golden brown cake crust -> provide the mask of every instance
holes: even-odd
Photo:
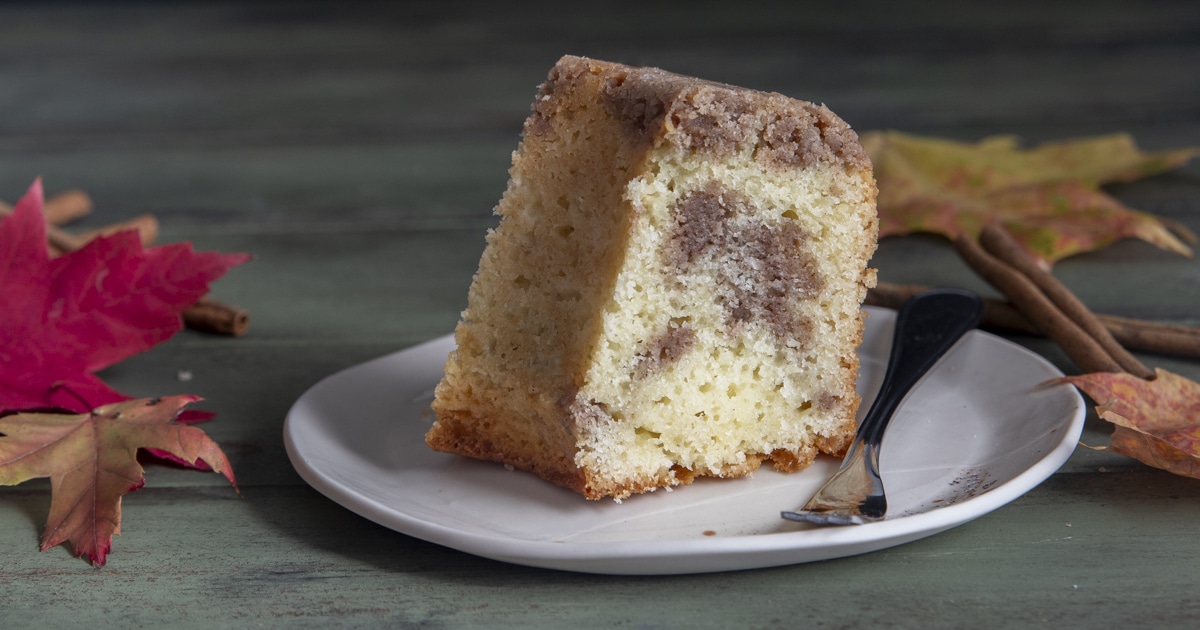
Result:
[[[502,463],[534,474],[553,483],[585,494],[587,482],[584,472],[575,466],[572,459],[561,454],[558,458],[548,449],[531,457],[531,449],[521,447],[506,437],[499,439],[485,431],[472,430],[487,425],[488,417],[469,412],[446,410],[438,414],[440,431],[427,434],[426,443],[436,450],[463,455],[477,459]]]

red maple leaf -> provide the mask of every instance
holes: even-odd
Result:
[[[166,452],[190,465],[211,469],[224,475],[237,488],[230,463],[218,446],[200,430],[174,421],[182,408],[198,398],[190,396],[176,396],[159,399],[132,400],[109,405],[82,414],[21,413],[0,417],[0,485],[15,485],[31,479],[48,477],[51,481],[51,505],[41,544],[42,551],[68,541],[76,555],[83,556],[96,565],[104,565],[115,534],[120,533],[122,495],[144,486],[143,470],[136,459],[138,449],[153,448]]]
[[[181,312],[207,293],[209,284],[249,258],[246,254],[195,252],[187,242],[144,249],[134,231],[96,238],[80,250],[52,259],[46,248],[41,181],[36,181],[7,218],[0,221],[0,293],[3,297],[4,316],[0,321],[0,413],[38,409],[59,409],[83,413],[99,406],[131,398],[110,388],[93,373],[162,342],[183,328]]]

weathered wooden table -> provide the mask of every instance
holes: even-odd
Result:
[[[219,476],[150,464],[147,487],[124,498],[124,528],[105,567],[95,570],[62,547],[38,554],[38,536],[49,507],[49,483],[0,488],[0,626],[21,627],[477,626],[482,627],[739,627],[1192,626],[1200,621],[1200,483],[1161,472],[1113,454],[1080,448],[1056,475],[1015,502],[947,533],[866,555],[772,569],[662,577],[598,576],[529,568],[483,559],[393,532],[345,510],[306,485],[288,462],[282,438],[283,419],[292,403],[313,384],[338,370],[446,334],[456,322],[535,87],[558,56],[571,53],[659,67],[826,103],[859,130],[889,128],[970,140],[993,134],[1017,134],[1029,143],[1125,130],[1151,149],[1200,145],[1200,5],[1182,2],[1007,3],[987,8],[952,2],[743,5],[621,2],[581,6],[460,1],[406,4],[25,4],[0,6],[0,197],[13,200],[39,175],[50,192],[77,187],[91,192],[98,210],[78,225],[89,227],[152,211],[163,223],[163,241],[191,240],[201,249],[250,252],[256,259],[216,284],[215,295],[252,311],[252,330],[240,340],[189,332],[102,373],[113,387],[134,395],[199,394],[218,416],[202,427],[229,453],[245,497],[239,498]],[[1057,264],[1054,272],[1096,311],[1200,325],[1200,264],[1132,241]],[[882,241],[875,263],[883,280],[987,289],[938,237],[908,237]],[[1111,190],[1125,202],[1200,230],[1200,163]],[[1145,361],[1200,380],[1200,361],[1142,354]],[[1056,347],[1041,339],[1013,337],[1071,373],[1075,369]],[[1083,440],[1105,445],[1107,428],[1092,413]]]

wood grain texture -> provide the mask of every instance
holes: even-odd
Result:
[[[37,175],[50,191],[85,188],[96,210],[71,228],[84,229],[150,212],[160,217],[164,241],[193,240],[199,248],[251,252],[256,259],[215,284],[214,296],[249,309],[253,327],[241,340],[187,332],[102,374],[115,388],[136,395],[199,394],[218,416],[203,427],[227,450],[245,495],[239,499],[218,476],[151,464],[146,488],[124,498],[124,526],[105,568],[95,571],[60,548],[38,554],[37,537],[48,510],[48,483],[0,489],[0,610],[5,628],[125,626],[224,627],[748,627],[1058,627],[1191,626],[1200,621],[1195,524],[1200,518],[1200,483],[1161,473],[1110,453],[1080,448],[1056,476],[1009,506],[941,535],[874,554],[808,565],[710,575],[639,578],[579,575],[499,564],[400,535],[353,515],[305,486],[287,460],[280,435],[286,410],[307,388],[338,370],[449,332],[458,318],[533,90],[559,55],[573,53],[668,69],[826,103],[859,130],[891,128],[970,140],[1001,132],[1033,142],[1125,130],[1150,149],[1200,145],[1200,7],[1190,2],[1027,2],[989,7],[944,1],[749,4],[616,2],[565,10],[560,4],[462,1],[404,3],[89,3],[0,5],[0,199],[15,200]],[[1200,264],[1131,241],[1059,262],[1054,273],[1095,310],[1200,326]],[[885,239],[874,262],[886,280],[988,290],[938,237]],[[1200,230],[1200,164],[1111,189],[1122,201]],[[1139,355],[1146,362],[1200,380],[1198,362]],[[1071,372],[1071,363],[1044,339],[1012,338]],[[1083,442],[1104,445],[1108,428],[1092,415]]]

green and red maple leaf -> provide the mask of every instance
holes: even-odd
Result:
[[[1129,208],[1100,188],[1102,184],[1131,181],[1179,167],[1200,153],[1196,148],[1143,153],[1126,133],[1048,143],[1024,150],[1012,136],[997,136],[973,143],[911,135],[895,131],[863,133],[861,142],[871,157],[879,190],[880,237],[922,232],[940,233],[952,239],[962,235],[976,237],[987,223],[997,220],[1046,265],[1074,254],[1099,249],[1123,238],[1136,238],[1189,257],[1197,237],[1184,226]]]
[[[43,476],[52,479],[51,508],[42,544],[44,549],[68,540],[76,553],[99,565],[104,564],[114,534],[119,532],[121,496],[143,485],[142,470],[136,459],[139,448],[181,464],[218,471],[233,482],[233,474],[222,451],[200,430],[178,421],[179,411],[195,397],[136,400],[107,386],[95,373],[170,338],[182,328],[181,312],[208,292],[209,284],[249,258],[245,255],[196,252],[186,243],[144,249],[133,231],[95,239],[79,250],[53,259],[47,249],[41,182],[37,181],[0,225],[0,295],[4,296],[4,318],[0,320],[0,474],[0,484],[14,484]]]
[[[236,488],[235,476],[225,455],[211,439],[197,428],[175,421],[184,406],[199,399],[188,395],[156,399],[131,400],[105,405],[85,413],[19,413],[0,417],[0,485],[13,485],[37,478],[50,478],[52,502],[40,545],[43,551],[69,540],[74,552],[97,565],[104,565],[114,536],[120,533],[122,495],[144,486],[143,470],[137,459],[138,449],[159,449],[190,465],[199,465],[224,475]]]
[[[1098,415],[1115,426],[1109,449],[1158,468],[1189,477],[1200,478],[1200,384],[1165,370],[1158,368],[1156,379],[1144,380],[1128,374],[1095,373],[1063,377],[1062,381],[1070,383],[1081,389],[1096,402]]]

